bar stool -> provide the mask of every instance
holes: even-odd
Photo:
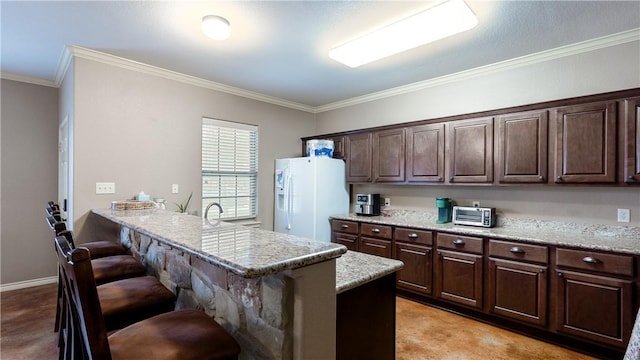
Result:
[[[128,326],[144,319],[174,310],[176,296],[153,276],[143,276],[110,282],[96,287],[97,300],[100,304],[101,312],[97,314],[103,321],[106,331],[114,331]],[[60,351],[60,359],[77,359],[76,355],[68,355],[71,353],[78,354],[70,350],[79,342],[73,337],[79,334],[70,332],[72,318],[73,314],[69,313],[68,297],[64,294],[64,286],[65,282],[62,264],[59,263],[59,291],[57,319],[58,323],[56,329],[59,333],[58,344]],[[66,246],[72,247],[65,236],[61,235],[56,238],[64,239]],[[93,263],[87,250],[83,248],[87,253],[89,263]],[[94,286],[93,270],[91,268],[93,282]]]
[[[238,343],[218,324],[201,311],[195,310],[181,310],[169,312],[146,319],[108,335],[104,319],[99,314],[104,312],[103,303],[99,301],[100,289],[95,284],[88,250],[81,247],[72,249],[64,236],[58,236],[55,240],[58,258],[62,274],[64,291],[67,301],[69,315],[65,331],[66,345],[61,351],[65,360],[86,357],[92,359],[145,359],[168,360],[237,359],[240,349]]]
[[[84,243],[81,245],[90,251],[92,259],[102,258],[102,257],[118,255],[127,255],[127,250],[115,241],[101,240]],[[51,227],[53,226],[52,222],[58,222],[65,224],[61,217],[58,205],[51,201],[49,201],[45,209],[47,219]],[[66,226],[63,230],[66,230]]]
[[[92,256],[92,264],[95,280],[98,285],[104,284],[113,281],[128,278],[142,276],[146,275],[146,269],[142,263],[130,255],[126,254],[126,249],[118,244],[110,243],[116,246],[105,246],[101,243],[109,243],[103,241],[90,243],[95,250],[103,256],[96,258],[93,257],[93,252],[88,248]],[[47,215],[47,223],[56,236],[61,235],[65,236],[73,248],[75,248],[75,242],[71,231],[66,230],[66,225],[62,222],[56,222],[52,215]],[[118,247],[125,251],[124,255],[122,253],[111,255],[105,255],[111,251],[107,249]]]

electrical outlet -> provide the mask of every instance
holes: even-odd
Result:
[[[178,194],[179,192],[179,185],[177,184],[172,184],[172,193],[174,194]]]
[[[96,185],[96,194],[115,194],[115,183],[109,182],[97,182]]]
[[[386,197],[384,199],[384,206],[390,206],[390,198]]]
[[[472,201],[472,206],[474,207],[478,207],[480,206],[480,202],[478,201]]]
[[[630,222],[630,209],[617,209],[617,221],[620,222]]]

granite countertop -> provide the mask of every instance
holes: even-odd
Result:
[[[377,216],[358,216],[354,214],[332,216],[332,219],[347,220],[438,231],[457,234],[504,240],[517,240],[552,245],[559,245],[594,250],[612,251],[631,254],[640,255],[640,227],[584,224],[541,220],[506,218],[498,217],[497,226],[493,228],[487,228],[449,224],[436,224],[436,214],[432,212],[397,209],[392,209],[389,217]]]
[[[347,251],[343,245],[316,241],[304,238],[217,221],[210,222],[199,217],[155,208],[148,210],[127,210],[93,209],[92,213],[153,238],[184,250],[197,256],[210,263],[222,266],[239,275],[248,278],[254,278],[306,266],[339,257]]]
[[[336,293],[338,294],[349,290],[374,280],[385,276],[401,269],[405,265],[400,261],[353,251],[348,251],[336,260]]]

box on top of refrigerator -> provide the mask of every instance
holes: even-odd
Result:
[[[306,144],[307,148],[306,151],[306,157],[333,157],[334,145],[333,140],[313,139],[315,140],[308,140]]]

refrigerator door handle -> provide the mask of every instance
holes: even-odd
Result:
[[[293,196],[291,187],[292,187],[291,175],[289,169],[286,168],[284,178],[284,189],[285,211],[286,229],[289,230],[291,229],[291,221],[293,202]]]

